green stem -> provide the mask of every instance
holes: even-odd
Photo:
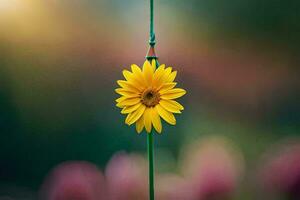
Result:
[[[148,152],[149,170],[149,200],[154,200],[154,153],[153,136],[153,131],[151,131],[151,132],[147,134],[147,146]]]

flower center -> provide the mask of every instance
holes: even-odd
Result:
[[[154,106],[158,104],[160,100],[160,94],[157,92],[151,89],[147,89],[142,93],[141,98],[141,102],[145,105],[149,107],[150,107]]]

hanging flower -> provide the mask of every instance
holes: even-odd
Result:
[[[147,60],[145,61],[142,69],[135,64],[131,65],[131,72],[127,70],[122,71],[126,80],[118,80],[117,83],[121,88],[116,89],[116,92],[122,96],[116,100],[117,104],[117,107],[122,108],[121,114],[127,114],[125,121],[126,124],[131,125],[136,123],[136,129],[138,133],[141,133],[144,127],[148,133],[151,132],[152,125],[159,134],[162,130],[161,117],[167,122],[172,125],[176,125],[176,120],[173,113],[180,113],[184,109],[183,106],[174,100],[182,96],[187,92],[183,89],[173,87],[178,83],[174,82],[177,72],[173,71],[171,67],[166,68],[164,64],[156,68],[156,63],[155,59],[152,59],[152,64]]]

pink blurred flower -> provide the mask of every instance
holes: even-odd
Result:
[[[277,195],[282,195],[287,196],[291,199],[300,199],[300,143],[294,143],[286,144],[271,149],[270,152],[267,152],[264,158],[264,162],[258,174],[258,179],[260,183],[261,189],[270,194],[274,193]]]
[[[105,181],[102,173],[98,170],[96,166],[87,162],[81,161],[75,161],[71,162],[66,162],[56,167],[48,176],[42,186],[40,194],[41,199],[46,200],[102,200],[100,199],[107,200]]]
[[[147,162],[143,157],[136,154],[128,154],[121,152],[114,155],[107,165],[105,173],[107,180],[111,200],[144,200],[148,199],[148,179]]]
[[[226,140],[222,138],[208,138],[195,143],[187,148],[183,156],[183,172],[189,182],[190,187],[193,194],[193,198],[197,200],[218,199],[223,199],[221,200],[232,198],[236,189],[240,177],[243,171],[244,161],[243,163],[243,158],[239,152]]]
[[[179,176],[175,174],[160,174],[162,175],[157,175],[156,180],[156,195],[155,195],[157,200],[193,200],[193,194],[190,187],[188,183],[184,178]]]

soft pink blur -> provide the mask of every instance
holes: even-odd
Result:
[[[258,174],[258,181],[262,189],[270,194],[276,192],[274,193],[278,195],[280,193],[284,195],[287,195],[293,199],[300,199],[300,142],[293,141],[292,144],[288,143],[281,145],[277,148],[271,148],[269,152],[267,152],[265,156],[263,161],[263,165],[260,170]],[[276,149],[275,153],[274,149]]]
[[[148,191],[148,179],[147,162],[142,156],[135,154],[118,153],[114,155],[107,165],[105,173],[110,194],[110,199],[115,200],[140,200],[147,199]]]
[[[243,158],[237,150],[231,146],[230,142],[222,138],[208,138],[210,139],[205,139],[200,142],[196,142],[187,148],[182,157],[183,163],[182,170],[187,179],[190,188],[194,193],[194,198],[198,200],[215,199],[225,199],[233,197],[238,186],[240,178],[242,174],[244,165]]]
[[[45,200],[97,200],[106,199],[106,188],[104,178],[102,173],[98,170],[96,166],[87,162],[79,161],[73,162],[68,162],[61,164],[54,169],[48,176],[45,181],[41,189],[40,199]]]
[[[194,200],[225,199],[233,197],[243,171],[243,158],[237,149],[232,146],[230,142],[222,138],[211,138],[195,142],[190,145],[183,151],[180,170],[178,174],[172,173],[156,173],[155,178],[155,194],[157,200]],[[48,176],[42,188],[41,196],[43,200],[72,200],[76,199],[89,200],[99,199],[112,200],[148,200],[148,167],[146,159],[142,156],[137,154],[120,152],[114,155],[108,163],[106,167],[104,178],[101,172],[93,165],[86,162],[70,162],[64,163],[55,168],[52,173]]]
[[[167,174],[161,174],[157,175],[156,179],[156,195],[155,195],[157,200],[191,200],[195,199],[194,197],[194,193],[192,192],[192,188],[189,187],[189,185],[188,181],[184,178],[179,176],[179,175],[169,173]]]

